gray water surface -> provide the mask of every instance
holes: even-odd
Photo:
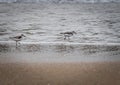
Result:
[[[80,62],[85,61],[83,62],[104,61],[120,61],[120,5],[119,3],[115,3],[93,4],[51,4],[19,3],[12,3],[6,4],[1,3],[0,6],[0,63],[18,62],[22,63],[31,62],[29,63],[42,62]],[[23,33],[26,37],[21,40],[21,44],[17,47],[15,46],[15,42],[8,37],[19,35]],[[60,34],[61,32],[72,31],[74,30],[78,33],[70,38],[71,39],[64,40],[64,36]]]
[[[93,4],[39,4],[32,3],[34,4],[28,3],[11,3],[7,4],[0,4],[0,42],[3,41],[13,41],[8,37],[24,34],[27,36],[20,42],[52,42],[56,43],[60,42],[65,43],[63,42],[84,43],[120,43],[120,4],[118,3],[113,3]],[[61,32],[72,31],[74,30],[78,33],[69,39],[71,40],[64,40],[64,39],[63,35],[60,35]]]

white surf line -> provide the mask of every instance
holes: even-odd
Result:
[[[84,43],[70,42],[20,42],[21,44],[26,45],[32,44],[45,45],[99,45],[112,46],[117,46],[115,45],[120,46],[120,43]],[[10,41],[0,41],[0,44],[14,44],[16,42]]]

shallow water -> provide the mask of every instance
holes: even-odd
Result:
[[[103,4],[32,4],[14,3],[10,3],[8,4],[0,4],[0,62],[54,62],[65,62],[90,61],[120,61],[120,9],[120,4],[115,3]],[[21,44],[17,47],[15,47],[15,42],[8,38],[14,36],[24,34],[26,37],[20,42]],[[71,31],[75,30],[77,34],[73,36],[68,40],[64,40],[64,36],[60,34],[62,32]]]
[[[103,4],[25,4],[11,3],[9,4],[0,4],[0,42],[3,41],[12,41],[9,37],[21,34],[22,33],[26,35],[26,39],[25,37],[21,42],[52,42],[56,43],[60,42],[65,43],[63,42],[84,43],[120,43],[120,4],[115,3]],[[64,36],[59,34],[62,32],[71,31],[74,31],[73,30],[77,32],[77,35],[75,35],[69,40],[64,40]]]

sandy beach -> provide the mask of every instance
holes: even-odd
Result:
[[[38,63],[40,64],[36,63],[29,64],[21,63],[16,63],[0,64],[0,85],[120,85],[120,62],[110,62],[88,63],[82,62],[80,63]]]
[[[78,45],[72,45],[74,44],[66,45],[50,45],[44,44],[46,45],[28,44],[23,44],[19,47],[16,48],[14,45],[10,44],[1,44],[0,49],[1,49],[0,56],[0,85],[120,85],[120,46],[118,45],[110,45],[112,44],[106,45]]]
[[[15,46],[9,45],[1,45],[0,60],[0,85],[120,85],[120,50],[120,46],[118,45],[42,45],[24,45],[19,46],[21,47],[15,48]],[[37,48],[40,47],[40,49]]]

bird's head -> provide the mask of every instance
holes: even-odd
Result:
[[[73,34],[78,34],[74,31],[72,31]]]
[[[23,34],[21,34],[22,37],[27,37]]]

